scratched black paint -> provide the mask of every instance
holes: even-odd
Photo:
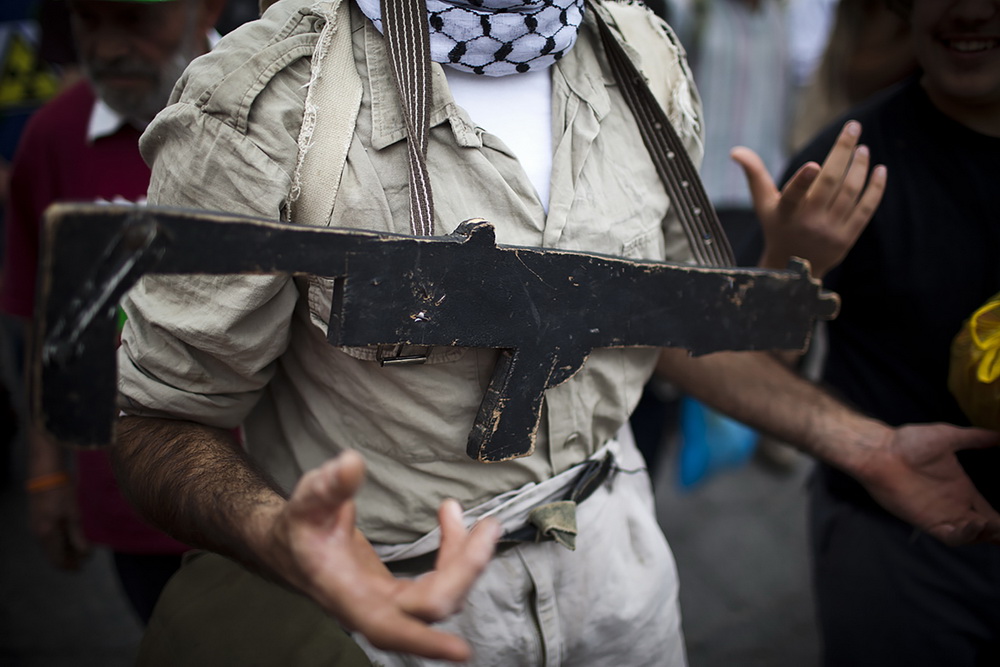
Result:
[[[468,440],[468,455],[483,462],[508,460],[532,452],[545,390],[572,377],[596,348],[638,346],[684,347],[696,355],[721,350],[805,349],[815,320],[833,318],[837,309],[837,296],[823,291],[801,263],[789,271],[692,267],[557,250],[496,245],[493,227],[486,221],[466,221],[451,236],[426,238],[338,229],[316,229],[230,215],[171,209],[58,204],[47,213],[34,363],[32,405],[37,423],[62,441],[84,446],[101,446],[111,442],[115,412],[114,308],[121,296],[144,273],[306,273],[336,278],[328,339],[335,345],[397,344],[499,348],[502,352]]]

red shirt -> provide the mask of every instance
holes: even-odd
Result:
[[[33,315],[42,213],[50,203],[69,201],[144,201],[151,173],[137,149],[140,131],[126,124],[112,134],[88,141],[88,125],[96,101],[89,84],[83,80],[40,108],[27,124],[13,162],[5,225],[6,235],[3,279],[0,285],[0,310],[28,320]],[[83,529],[88,539],[125,553],[182,553],[189,548],[144,523],[119,492],[106,452],[98,450],[77,452],[77,488]]]

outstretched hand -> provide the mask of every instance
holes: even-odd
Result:
[[[1000,433],[979,429],[958,427],[942,424],[906,425],[893,430],[886,447],[873,450],[868,460],[855,473],[875,499],[887,509],[919,528],[950,545],[984,542],[1000,543],[1000,515],[975,488],[955,456],[956,451],[1000,446]]]
[[[882,198],[888,176],[884,166],[876,166],[868,177],[870,158],[867,146],[858,144],[862,126],[855,121],[849,121],[844,127],[822,166],[812,161],[803,165],[779,192],[761,159],[750,149],[738,146],[731,151],[731,156],[744,170],[764,236],[764,250],[760,262],[761,268],[786,269],[790,257],[799,257],[810,261],[813,275],[819,279],[841,262],[869,222]]]
[[[381,562],[370,544],[355,526],[355,497],[364,477],[364,465],[360,456],[350,451],[304,475],[274,524],[275,552],[272,567],[327,610],[349,629],[358,631],[379,649],[417,654],[426,658],[465,661],[472,656],[466,641],[429,626],[459,611],[469,590],[489,562],[500,534],[499,524],[489,518],[466,532],[458,503],[452,500],[443,502],[439,510],[442,539],[435,570],[415,580],[396,579]]]

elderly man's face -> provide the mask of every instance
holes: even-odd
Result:
[[[198,0],[172,0],[164,2],[125,2],[109,0],[71,0],[70,5],[73,28],[81,64],[99,97],[113,109],[132,120],[144,123],[152,119],[165,105],[175,82],[191,60],[204,51],[206,27],[203,23]]]
[[[912,11],[913,40],[917,57],[924,70],[924,84],[933,98],[966,105],[995,105],[1000,103],[1000,0],[914,0]]]

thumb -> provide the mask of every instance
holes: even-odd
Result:
[[[756,152],[746,147],[738,146],[731,149],[730,156],[743,170],[755,209],[760,213],[761,209],[769,207],[778,195],[778,191],[763,161]]]
[[[953,451],[957,451],[969,449],[984,449],[992,447],[1000,446],[1000,433],[990,430],[978,428],[958,428],[956,432],[955,436],[952,440],[952,447]]]

